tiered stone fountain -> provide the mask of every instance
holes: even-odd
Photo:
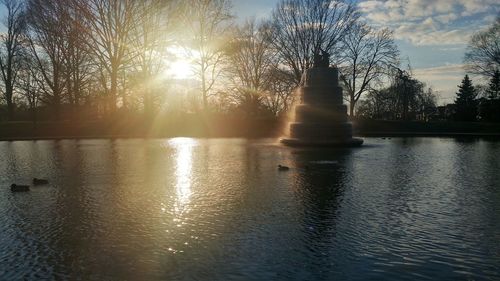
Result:
[[[362,139],[352,137],[352,124],[348,121],[347,114],[347,106],[343,104],[342,88],[339,86],[338,75],[338,69],[329,67],[329,56],[324,51],[322,56],[315,56],[315,60],[314,67],[305,71],[302,78],[301,85],[298,90],[300,94],[300,104],[295,107],[295,121],[290,124],[290,134],[288,138],[284,138],[280,140],[282,144],[293,146],[359,146],[363,143]]]

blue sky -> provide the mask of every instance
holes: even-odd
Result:
[[[365,20],[378,27],[389,27],[395,31],[395,38],[401,52],[402,66],[406,67],[410,63],[414,75],[437,91],[440,97],[438,103],[443,104],[453,102],[457,86],[465,74],[462,62],[466,46],[471,34],[486,27],[495,20],[496,15],[500,13],[500,0],[368,0],[357,2],[357,6],[362,13]],[[238,19],[253,17],[260,19],[269,16],[278,0],[233,0],[233,10]],[[477,78],[472,81],[479,82]]]

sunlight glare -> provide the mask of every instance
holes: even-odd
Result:
[[[171,71],[171,75],[176,79],[187,79],[192,77],[192,67],[188,60],[178,60],[173,63],[172,63],[170,71]]]
[[[173,58],[170,62],[167,63],[169,66],[166,71],[165,75],[168,77],[172,77],[179,80],[190,79],[195,77],[193,70],[193,66],[194,67],[192,58],[193,56],[193,52],[180,47],[173,46],[169,48],[169,52]]]

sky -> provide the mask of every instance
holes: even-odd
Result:
[[[473,33],[486,28],[493,23],[497,15],[500,15],[500,0],[353,0],[362,14],[362,18],[375,27],[388,27],[394,30],[396,42],[399,48],[402,68],[406,68],[410,64],[413,75],[433,88],[439,95],[438,104],[440,105],[453,102],[457,88],[466,72],[463,67],[463,57],[470,37]],[[254,18],[258,20],[268,18],[279,0],[232,0],[234,14],[238,22],[242,22],[247,18]],[[477,77],[472,76],[473,83],[486,83]],[[0,7],[0,14],[4,14],[4,9]]]
[[[355,2],[362,14],[362,18],[375,27],[388,27],[395,31],[395,38],[401,54],[401,65],[404,69],[410,64],[412,72],[417,78],[433,88],[439,94],[438,104],[440,105],[453,102],[457,88],[466,73],[463,67],[463,57],[471,34],[488,27],[500,12],[500,0],[362,0]],[[260,19],[268,17],[279,0],[233,0],[233,10],[239,21],[249,17]],[[480,83],[478,76],[473,78],[473,82]]]

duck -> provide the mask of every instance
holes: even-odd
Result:
[[[36,185],[44,185],[49,183],[48,180],[44,179],[33,178],[33,184]]]
[[[286,166],[282,165],[278,165],[278,170],[281,171],[288,171],[290,168]]]
[[[30,187],[26,185],[21,185],[13,184],[9,187],[11,187],[11,191],[14,192],[26,192],[30,190]]]

